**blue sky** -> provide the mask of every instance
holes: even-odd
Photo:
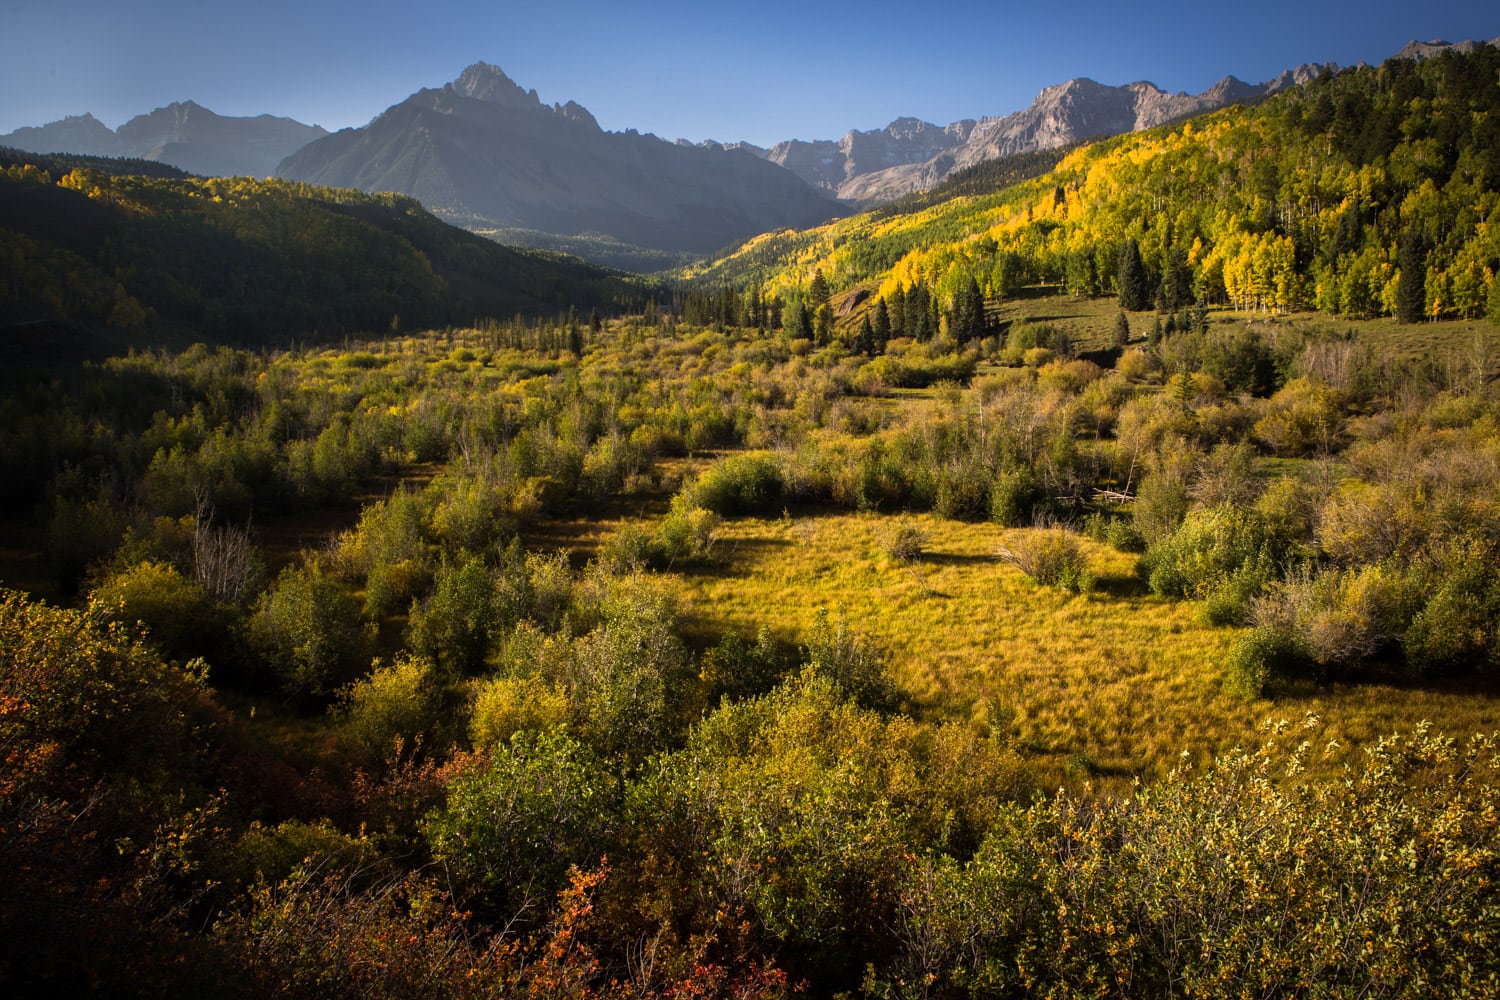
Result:
[[[374,0],[358,5],[270,0],[259,3],[0,0],[0,133],[90,111],[110,126],[173,101],[191,99],[223,115],[279,114],[333,129],[361,124],[423,86],[441,86],[474,61],[493,62],[548,103],[577,100],[609,130],[632,128],[670,138],[744,140],[767,144],[787,138],[836,138],[850,128],[875,129],[904,114],[939,123],[1010,112],[1026,106],[1042,88],[1078,75],[1117,85],[1145,78],[1168,90],[1202,91],[1226,73],[1256,83],[1300,62],[1378,62],[1412,39],[1490,39],[1500,36],[1500,7],[1493,2],[1262,0],[1253,3],[1009,2],[733,2],[661,3],[435,0],[422,6]]]

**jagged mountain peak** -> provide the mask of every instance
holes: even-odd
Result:
[[[359,129],[351,129],[310,144],[280,162],[278,176],[317,184],[410,194],[441,218],[474,228],[526,230],[568,237],[584,235],[669,253],[706,253],[771,228],[819,224],[840,213],[838,206],[789,173],[745,154],[726,155],[722,147],[669,142],[630,130],[606,133],[587,109],[575,102],[545,105],[491,64],[477,63],[441,89],[420,91]]]
[[[542,108],[541,102],[535,90],[527,91],[513,81],[497,66],[481,61],[468,66],[457,79],[448,85],[448,89],[460,96],[507,106],[527,108]]]

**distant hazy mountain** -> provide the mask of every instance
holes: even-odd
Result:
[[[814,225],[840,214],[841,207],[791,173],[743,149],[667,142],[647,134],[604,132],[587,110],[574,103],[548,106],[510,80],[499,68],[481,63],[467,68],[457,80],[439,89],[423,89],[361,128],[341,131],[298,150],[279,165],[278,176],[317,184],[410,194],[442,218],[476,229],[524,229],[563,235],[593,234],[654,250],[705,253],[770,229]]]
[[[1423,42],[1411,40],[1393,58],[1409,58],[1420,59],[1434,57],[1449,49],[1465,54],[1473,53],[1479,43],[1471,40],[1455,43],[1439,40]],[[1500,46],[1500,37],[1491,40],[1488,44]]]
[[[113,131],[91,115],[71,116],[44,126],[19,129],[0,137],[0,145],[35,153],[71,153],[117,157],[131,157],[167,163],[197,175],[268,177],[284,157],[307,143],[327,135],[327,130],[280,116],[225,117],[189,101],[176,103],[132,119]]]
[[[1252,86],[1229,75],[1201,95],[1168,94],[1147,81],[1109,87],[1083,77],[1044,89],[1028,108],[1012,114],[939,126],[912,118],[899,118],[882,130],[848,132],[841,140],[781,142],[763,154],[794,172],[810,184],[855,205],[865,206],[888,201],[935,185],[954,171],[988,159],[1024,152],[1062,147],[1078,141],[1150,128],[1178,118],[1259,99],[1316,76],[1324,67],[1310,64],[1284,73],[1270,81]]]

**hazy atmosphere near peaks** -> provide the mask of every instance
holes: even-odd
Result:
[[[1048,86],[1081,75],[1114,85],[1147,78],[1167,91],[1201,92],[1227,73],[1255,83],[1304,62],[1380,62],[1410,40],[1490,38],[1500,32],[1500,16],[1488,2],[1264,2],[1251,8],[1197,3],[951,3],[943,5],[767,2],[729,4],[561,2],[519,4],[440,0],[419,6],[380,0],[360,5],[276,0],[248,7],[210,2],[64,3],[10,0],[0,14],[0,133],[89,112],[113,128],[132,116],[177,101],[193,100],[222,115],[283,115],[333,130],[360,125],[420,87],[439,87],[476,60],[495,64],[547,103],[580,102],[609,130],[636,129],[670,139],[745,141],[766,145],[788,138],[836,138],[850,128],[875,129],[901,114],[940,123],[1017,111]]]

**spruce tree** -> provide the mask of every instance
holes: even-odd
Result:
[[[879,350],[883,351],[891,336],[891,324],[890,313],[885,298],[881,296],[877,301],[874,312],[873,329],[874,340]]]
[[[1425,251],[1421,235],[1413,230],[1407,230],[1401,237],[1398,253],[1399,279],[1397,290],[1397,318],[1400,323],[1414,323],[1423,320],[1426,304],[1426,271],[1424,259]]]
[[[1150,306],[1150,293],[1144,265],[1137,241],[1130,237],[1121,248],[1117,272],[1117,281],[1121,309],[1129,311],[1143,311]]]
[[[830,289],[820,267],[815,272],[810,284],[809,296],[814,309],[828,302],[830,298]]]
[[[1131,334],[1130,326],[1127,314],[1122,309],[1118,314],[1115,329],[1114,337],[1116,347],[1123,348],[1128,344]]]

